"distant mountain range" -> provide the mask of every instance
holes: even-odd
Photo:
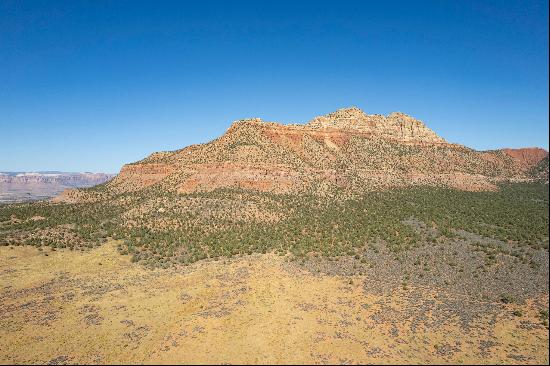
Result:
[[[89,187],[106,182],[115,176],[112,174],[83,172],[81,173],[75,172],[42,171],[36,172],[0,172],[0,202],[16,202],[41,199],[53,197],[68,188],[76,188]]]

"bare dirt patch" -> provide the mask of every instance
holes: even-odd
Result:
[[[548,363],[548,331],[540,316],[548,310],[548,294],[527,299],[521,304],[500,302],[424,286],[396,286],[390,291],[369,291],[367,273],[346,275],[314,273],[308,269],[290,268],[283,258],[272,254],[247,256],[225,261],[199,262],[181,269],[149,270],[116,253],[115,242],[83,253],[60,250],[48,252],[48,256],[32,247],[0,248],[0,363],[47,363],[54,364],[77,363],[431,363],[513,363],[536,364]],[[468,318],[469,309],[480,310]]]

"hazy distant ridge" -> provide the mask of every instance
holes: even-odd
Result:
[[[72,172],[46,171],[39,171],[37,172],[0,172],[0,202],[11,202],[31,200],[53,197],[68,188],[91,187],[105,182],[114,177],[114,174],[83,172],[84,173]]]

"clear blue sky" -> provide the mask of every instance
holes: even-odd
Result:
[[[548,1],[360,1],[302,2],[288,1],[219,2],[149,1],[0,1],[0,6],[0,171],[45,170],[118,172],[122,164],[140,159],[155,151],[172,150],[194,143],[205,142],[222,134],[233,120],[256,116],[285,123],[302,122],[342,107],[356,105],[368,113],[406,112],[420,119],[446,139],[480,149],[507,147],[540,146],[548,149]]]

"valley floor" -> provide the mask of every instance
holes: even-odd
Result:
[[[471,363],[548,364],[549,331],[541,322],[541,313],[548,310],[548,293],[529,299],[520,304],[486,300],[454,292],[437,291],[433,288],[397,285],[385,294],[369,290],[369,275],[323,275],[288,262],[276,255],[253,255],[227,261],[199,262],[183,269],[148,270],[116,252],[114,242],[83,253],[45,248],[42,252],[33,247],[0,247],[0,363],[167,363]],[[470,316],[455,306],[468,303],[467,309],[479,309]]]

